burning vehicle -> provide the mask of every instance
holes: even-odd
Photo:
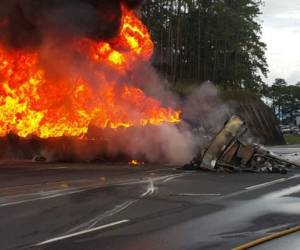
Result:
[[[100,128],[126,128],[134,126],[156,125],[165,122],[176,123],[180,121],[180,112],[163,106],[158,100],[145,94],[143,90],[132,83],[131,73],[136,65],[146,63],[151,58],[153,51],[153,43],[147,29],[129,6],[122,2],[121,8],[115,7],[121,14],[120,18],[113,12],[108,11],[105,15],[113,15],[105,18],[109,24],[115,21],[118,25],[116,35],[111,38],[93,39],[88,36],[78,35],[67,39],[68,53],[57,55],[62,50],[55,51],[58,46],[62,46],[61,42],[51,37],[42,48],[8,48],[3,40],[0,44],[0,74],[1,78],[0,95],[0,136],[4,136],[11,132],[23,138],[32,135],[42,138],[60,137],[64,136],[81,137],[86,134],[90,125]],[[10,29],[14,20],[9,19],[1,25],[3,30]],[[18,5],[19,10],[24,18],[29,14]],[[64,61],[75,61],[77,65],[71,63],[66,65]],[[27,23],[33,25],[40,20],[31,21]],[[49,24],[54,29],[59,24]],[[50,53],[54,53],[56,58],[52,58]],[[56,11],[60,11],[59,4]],[[56,3],[58,1],[48,1]],[[41,11],[45,10],[41,7]]]
[[[56,148],[56,152],[66,152],[76,140],[76,148],[83,156],[86,145],[90,145],[88,151],[105,151],[102,141],[111,141],[108,150],[114,156],[117,141],[122,149],[124,141],[135,137],[127,131],[137,130],[131,133],[140,133],[140,128],[160,126],[164,124],[174,125],[181,121],[181,111],[157,80],[158,76],[149,62],[153,54],[154,45],[147,27],[142,23],[137,10],[142,1],[130,0],[96,1],[83,0],[67,1],[48,0],[44,1],[28,0],[30,1],[6,1],[0,13],[0,134],[2,147],[1,158],[5,158],[8,151],[13,151],[14,157],[18,154],[18,146],[24,149],[27,158],[34,154],[28,151],[43,150],[35,144],[44,144]],[[130,149],[129,154],[134,158],[136,149]],[[36,155],[34,159],[45,160],[44,156]],[[138,138],[145,138],[143,134]],[[136,141],[131,143],[138,145]]]
[[[236,172],[241,171],[259,173],[280,173],[285,174],[290,168],[299,167],[297,164],[287,161],[277,157],[259,145],[253,144],[247,142],[247,137],[244,136],[247,130],[247,127],[244,121],[238,116],[234,115],[225,123],[224,127],[213,139],[205,151],[200,152],[193,160],[190,164],[185,165],[183,169],[199,169],[211,171],[219,171]]]
[[[178,164],[192,159],[195,149],[195,139],[190,129],[180,128],[178,124],[183,123],[181,115],[182,110],[174,98],[157,79],[159,78],[150,62],[154,49],[154,45],[149,31],[140,18],[137,10],[142,1],[123,0],[101,1],[80,0],[70,1],[47,0],[43,1],[27,0],[29,1],[6,1],[5,6],[0,13],[0,132],[0,158],[27,158],[37,161],[47,161],[51,158],[68,160],[77,159],[101,159],[105,156],[125,155],[132,159],[139,159],[143,162],[170,162]],[[240,138],[246,129],[243,121],[234,116],[210,145],[205,153],[196,157],[190,165],[210,170],[223,169],[235,170],[237,163],[241,165],[238,169],[259,171],[274,169],[274,161],[277,169],[288,164],[243,142]],[[200,106],[197,101],[194,106]]]

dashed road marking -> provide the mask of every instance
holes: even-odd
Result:
[[[177,194],[172,194],[175,196],[221,196],[221,194],[216,194],[210,193],[212,194],[197,193],[179,193]]]
[[[286,178],[280,178],[282,179],[278,179],[273,181],[267,182],[260,184],[244,188],[247,190],[251,190],[260,188],[270,186],[274,184],[280,183],[285,181],[289,179]]]
[[[86,234],[104,229],[105,229],[122,224],[127,223],[131,220],[128,219],[123,220],[114,222],[108,224],[93,228],[84,230],[82,231],[71,234],[66,235],[54,238],[41,242],[37,244],[34,245],[36,246],[40,246],[48,244],[59,241],[70,238],[83,235]]]

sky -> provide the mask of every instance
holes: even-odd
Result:
[[[268,62],[270,72],[266,81],[268,84],[272,84],[275,78],[285,78],[289,84],[294,84],[300,81],[300,0],[265,0],[265,5],[262,10],[264,12],[260,18],[262,22],[262,39],[267,45],[267,50],[266,55]]]

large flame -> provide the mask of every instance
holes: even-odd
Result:
[[[93,84],[79,73],[74,77],[63,79],[57,79],[49,78],[45,69],[39,62],[39,52],[31,53],[20,50],[8,51],[4,46],[0,45],[0,137],[12,132],[21,137],[26,137],[30,135],[35,135],[42,138],[66,136],[81,136],[87,133],[89,124],[101,128],[113,128],[137,126],[144,126],[149,124],[156,125],[166,122],[176,123],[180,121],[180,113],[169,108],[162,107],[159,101],[145,95],[141,89],[131,86],[125,82],[121,84],[114,79],[107,79],[106,75],[95,69],[96,80],[101,82],[96,89],[92,89]],[[153,52],[153,44],[147,29],[133,12],[123,8],[122,24],[118,37],[108,42],[95,42],[86,38],[75,42],[71,45],[76,53],[83,57],[89,62],[87,67],[91,70],[104,66],[115,74],[120,75],[127,74],[132,64],[140,60],[149,60]]]

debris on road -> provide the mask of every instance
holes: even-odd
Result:
[[[287,161],[275,156],[270,152],[266,150],[261,146],[256,144],[251,144],[247,142],[247,138],[244,136],[247,130],[247,127],[244,121],[238,116],[232,116],[230,120],[225,124],[223,129],[216,135],[204,152],[200,152],[192,161],[191,163],[184,166],[183,169],[199,169],[213,171],[240,172],[239,171],[259,173],[279,173],[286,174],[290,168],[299,167],[297,164]]]

